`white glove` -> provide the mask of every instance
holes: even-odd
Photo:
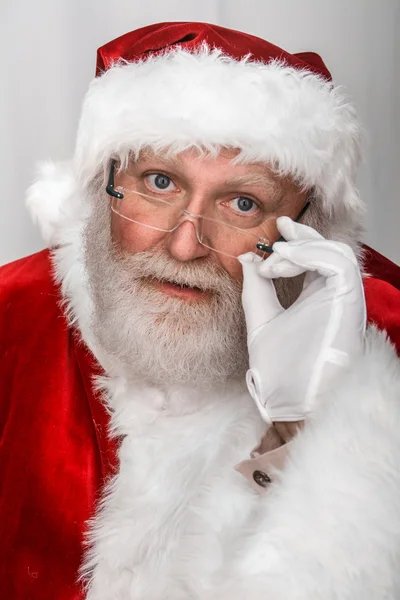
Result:
[[[264,420],[269,424],[278,421],[288,422],[302,420],[313,411],[319,396],[332,387],[340,373],[362,349],[366,325],[366,309],[362,279],[355,255],[349,246],[343,243],[327,240],[310,227],[294,222],[288,217],[281,217],[276,221],[279,231],[287,241],[274,243],[273,248],[274,252],[266,261],[252,252],[240,256],[244,277],[242,299],[248,332],[249,370],[246,378],[249,391],[257,405]],[[292,277],[307,272],[302,293],[293,305],[285,310],[278,301],[272,279],[282,277]]]

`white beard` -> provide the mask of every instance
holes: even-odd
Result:
[[[165,252],[155,251],[128,254],[116,249],[111,240],[109,216],[97,199],[97,209],[85,231],[85,262],[93,304],[91,323],[91,336],[103,356],[112,357],[113,364],[119,364],[119,373],[132,380],[143,380],[156,385],[182,384],[190,383],[204,388],[227,381],[231,378],[243,378],[248,364],[245,321],[241,301],[241,285],[236,282],[218,265],[212,262],[192,263],[180,263]],[[163,280],[193,287],[209,292],[207,299],[188,303],[176,297],[170,297],[159,291],[151,283],[152,279]]]

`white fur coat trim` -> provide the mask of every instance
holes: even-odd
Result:
[[[186,393],[187,405],[182,390],[172,390],[167,394],[154,390],[128,389],[120,379],[107,382],[109,400],[115,411],[114,429],[125,436],[120,452],[121,468],[105,497],[91,533],[92,548],[85,566],[93,575],[87,598],[94,600],[390,600],[400,598],[400,576],[398,568],[400,557],[400,363],[384,333],[369,328],[365,354],[325,400],[314,419],[293,442],[289,462],[267,495],[257,495],[233,467],[259,436],[262,424],[247,394],[238,387],[219,392],[202,401],[196,411],[196,391]]]

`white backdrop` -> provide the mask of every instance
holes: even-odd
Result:
[[[400,120],[398,116],[400,105],[400,0],[229,0],[78,0],[0,0],[0,52],[2,68],[0,103],[0,165],[1,185],[0,208],[0,264],[39,250],[43,245],[24,207],[24,191],[32,180],[36,161],[48,158],[65,159],[71,157],[82,98],[93,75],[97,47],[128,31],[154,22],[180,20],[205,21],[245,31],[262,37],[292,52],[314,50],[321,54],[337,81],[345,86],[357,105],[369,137],[367,160],[360,173],[360,189],[369,206],[366,241],[395,261],[400,262]]]

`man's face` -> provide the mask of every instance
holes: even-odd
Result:
[[[161,250],[178,262],[196,264],[213,263],[226,271],[233,280],[240,282],[242,277],[241,265],[237,259],[226,255],[233,252],[238,255],[255,250],[256,236],[260,235],[273,242],[280,236],[276,228],[276,218],[282,214],[295,218],[306,202],[305,193],[301,193],[289,179],[279,179],[263,164],[235,164],[231,161],[238,153],[232,150],[225,150],[215,157],[206,154],[201,156],[194,150],[189,150],[171,158],[163,154],[143,153],[138,161],[131,162],[124,171],[116,173],[115,185],[176,203],[178,198],[183,198],[183,206],[189,212],[230,222],[249,233],[241,234],[234,229],[226,228],[214,244],[219,253],[200,243],[196,234],[196,219],[183,221],[174,231],[166,233],[131,222],[112,212],[112,236],[115,244],[125,252],[133,253],[151,250]],[[154,281],[154,285],[165,294],[179,296],[182,300],[193,301],[204,299],[204,294],[197,290],[181,288]],[[132,198],[130,212],[133,218],[142,218],[135,211],[135,198]],[[163,222],[161,214],[161,228],[168,228],[167,224]]]
[[[152,211],[140,211],[132,195],[128,214],[141,222],[133,222],[111,211],[109,195],[95,193],[92,200],[93,212],[85,233],[85,262],[93,301],[92,324],[93,337],[102,356],[111,357],[117,371],[154,384],[186,384],[204,386],[225,382],[233,377],[243,380],[248,364],[245,321],[241,300],[242,269],[238,259],[214,251],[200,243],[196,234],[197,217],[180,222],[175,230],[167,232],[146,227],[145,216],[162,228],[164,217],[160,218]],[[224,222],[249,224],[262,223],[262,229],[272,243],[279,237],[275,224],[276,217],[284,214],[295,217],[306,201],[305,193],[299,193],[289,180],[278,179],[265,165],[255,164],[242,165],[233,163],[236,152],[226,151],[215,157],[209,155],[201,156],[195,151],[187,151],[174,157],[142,153],[138,161],[130,163],[125,170],[116,170],[115,185],[151,196],[165,198],[164,194],[177,194],[184,199],[184,209],[196,215],[223,216]],[[212,232],[217,231],[217,240],[210,234],[208,243],[222,252],[233,249],[237,255],[254,250],[258,238],[244,235],[234,229],[228,229],[225,237],[211,225]]]

